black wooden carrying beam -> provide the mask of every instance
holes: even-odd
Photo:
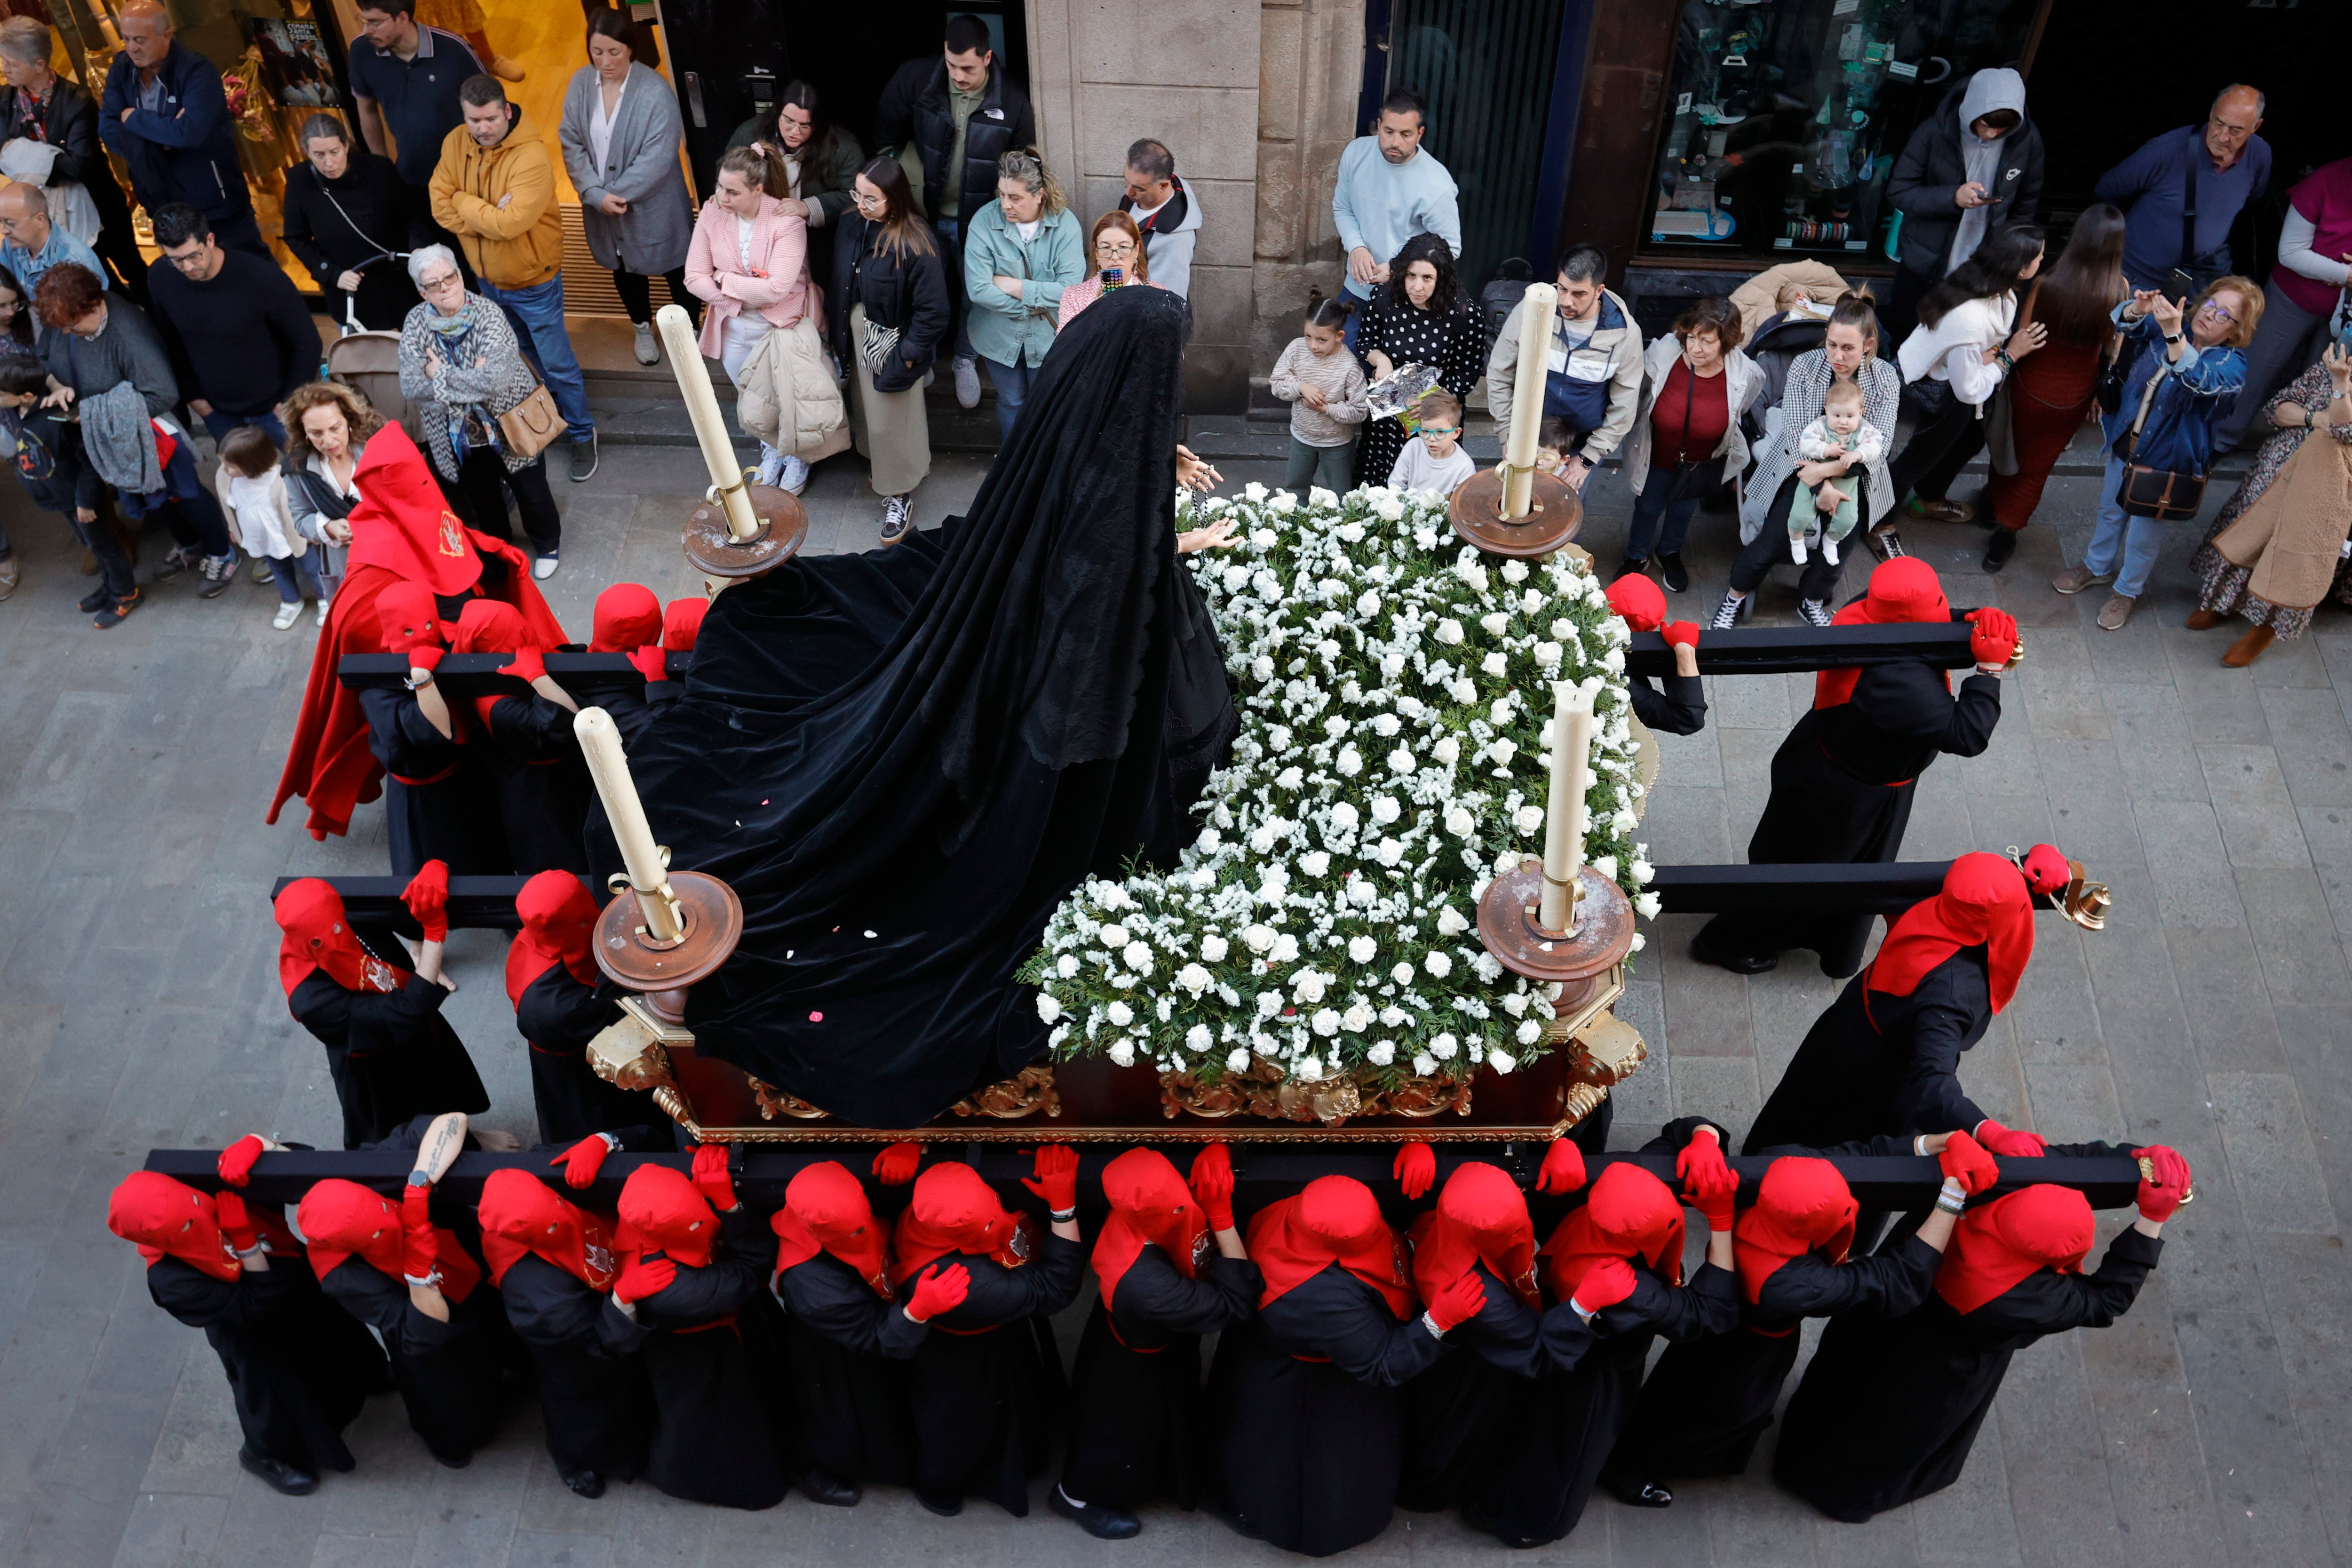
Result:
[[[454,876],[450,878],[447,909],[452,929],[519,930],[520,923],[514,902],[527,879],[514,876]],[[323,879],[341,896],[348,920],[362,925],[390,922],[414,931],[400,895],[407,884],[404,879],[389,876],[337,876]],[[273,885],[270,895],[272,901],[296,879],[281,877]]]
[[[1297,1145],[1237,1144],[1231,1147],[1239,1198],[1247,1208],[1289,1194],[1318,1177],[1337,1173],[1356,1177],[1385,1199],[1401,1204],[1391,1173],[1393,1151],[1300,1142]],[[297,1151],[264,1153],[243,1193],[249,1200],[291,1205],[321,1179],[345,1178],[390,1195],[402,1187],[414,1162],[407,1151]],[[781,1207],[790,1178],[819,1161],[839,1161],[866,1183],[881,1207],[897,1208],[906,1188],[881,1188],[866,1173],[872,1145],[734,1145],[734,1183],[739,1195],[760,1209]],[[630,1172],[652,1163],[687,1170],[690,1156],[617,1154],[605,1161],[597,1181],[582,1194],[564,1187],[545,1150],[529,1153],[462,1153],[438,1185],[467,1204],[478,1200],[482,1184],[494,1170],[519,1168],[589,1203],[610,1208]],[[2080,1188],[2095,1208],[2118,1208],[2133,1203],[2140,1177],[2135,1160],[2121,1155],[2000,1160],[2001,1192],[2034,1183]],[[1934,1157],[1838,1157],[1832,1159],[1864,1209],[1916,1210],[1931,1205],[1943,1179]],[[1032,1174],[1032,1155],[1019,1144],[930,1143],[926,1163],[963,1157],[1009,1201],[1024,1199],[1020,1179]],[[1467,1158],[1437,1145],[1438,1182],[1472,1159],[1500,1164],[1530,1187],[1546,1148],[1534,1142],[1484,1147]],[[207,1191],[219,1191],[215,1150],[151,1151],[144,1167]],[[1078,1147],[1083,1203],[1100,1205],[1095,1184],[1118,1148],[1081,1143]],[[1611,1153],[1585,1157],[1591,1178],[1613,1163],[1633,1162],[1674,1185],[1673,1156]],[[1727,1163],[1741,1177],[1741,1201],[1751,1201],[1769,1159],[1734,1157]],[[1192,1159],[1194,1145],[1165,1147],[1181,1170]],[[1565,1205],[1530,1191],[1530,1202],[1538,1211]]]
[[[1945,670],[1965,668],[1975,662],[1969,647],[1972,626],[1963,622],[1747,628],[1705,632],[1696,645],[1697,662],[1703,675],[1769,674],[1869,666],[1918,658]],[[1659,633],[1634,633],[1627,653],[1627,673],[1659,678],[1675,672],[1672,650]]]
[[[1663,913],[1770,912],[1775,913],[1898,913],[1938,893],[1952,861],[1861,864],[1658,865],[1648,889],[1657,895]],[[2036,910],[2063,909],[2063,894],[2028,894]]]
[[[574,695],[622,689],[642,689],[644,679],[622,653],[545,652],[544,662],[548,674]],[[522,690],[520,681],[497,673],[512,657],[510,653],[446,654],[435,669],[436,683],[452,696],[465,698]],[[347,654],[339,662],[338,678],[343,686],[352,689],[398,689],[405,684],[409,665],[404,656],[394,654]],[[672,679],[683,676],[691,662],[691,653],[667,654],[666,667]]]

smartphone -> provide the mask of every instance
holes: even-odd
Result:
[[[1107,267],[1102,268],[1099,275],[1102,288],[1106,289],[1115,289],[1122,286],[1124,281],[1123,268],[1118,267]]]

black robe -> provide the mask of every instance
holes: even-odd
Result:
[[[388,1353],[411,1426],[438,1459],[461,1465],[495,1434],[504,1414],[501,1378],[511,1345],[499,1295],[485,1275],[462,1302],[449,1301],[449,1321],[436,1321],[414,1306],[403,1279],[383,1273],[355,1254],[337,1265],[321,1280],[323,1291],[360,1322],[374,1329]]]
[[[641,690],[621,686],[600,696],[598,702],[613,719],[625,749],[633,753],[646,730],[683,695],[682,681],[667,679],[645,683]],[[910,563],[920,562],[925,574],[937,557],[931,552],[919,548]],[[922,536],[909,532],[907,542],[897,548],[903,551]],[[595,804],[592,783],[589,803]]]
[[[970,1287],[963,1303],[928,1321],[929,1331],[908,1365],[908,1383],[914,1433],[916,1489],[934,1496],[982,1497],[1018,1517],[1028,1512],[1028,1481],[1045,1471],[1051,1433],[1066,1389],[1063,1372],[1047,1318],[1074,1301],[1086,1270],[1087,1248],[1045,1231],[1036,1256],[1022,1267],[1008,1268],[988,1258],[950,1254],[947,1260],[968,1269]]]
[[[600,1332],[614,1348],[641,1350],[657,1410],[645,1474],[661,1491],[688,1500],[750,1510],[768,1509],[782,1501],[788,1488],[763,1396],[775,1381],[773,1369],[764,1364],[765,1335],[744,1332],[737,1319],[760,1299],[775,1243],[763,1218],[740,1205],[719,1217],[720,1230],[708,1266],[678,1265],[674,1283],[635,1303],[634,1322],[606,1300]]]
[[[462,1041],[440,1014],[448,991],[437,983],[413,974],[402,990],[390,993],[348,991],[316,968],[288,997],[290,1014],[324,1046],[344,1121],[343,1147],[352,1149],[390,1137],[417,1116],[456,1110],[474,1114],[488,1110],[489,1100]]]
[[[503,831],[506,854],[513,875],[528,877],[551,868],[585,874],[588,868],[583,833],[593,787],[572,726],[574,712],[536,693],[501,696],[490,708],[488,721],[465,748],[485,773]]]
[[[1704,1263],[1684,1287],[1672,1287],[1635,1259],[1636,1288],[1630,1298],[1596,1314],[1590,1327],[1596,1342],[1571,1371],[1545,1373],[1525,1385],[1510,1424],[1505,1462],[1479,1479],[1464,1509],[1465,1521],[1517,1546],[1558,1541],[1573,1530],[1633,1410],[1651,1343],[1660,1336],[1678,1344],[1729,1331],[1737,1323],[1739,1297],[1735,1274]]]
[[[355,1464],[341,1433],[360,1414],[368,1394],[389,1391],[393,1382],[383,1353],[362,1327],[322,1296],[310,1265],[299,1255],[270,1258],[268,1269],[224,1281],[175,1258],[163,1257],[148,1268],[146,1282],[153,1301],[184,1325],[202,1329],[228,1377],[247,1451],[310,1471],[350,1471]]]
[[[1265,1284],[1255,1265],[1212,1252],[1187,1280],[1158,1246],[1147,1242],[1117,1285],[1115,1310],[1097,1298],[1078,1347],[1073,1376],[1070,1438],[1061,1485],[1071,1498],[1126,1511],[1163,1498],[1190,1510],[1199,1496],[1200,1336],[1231,1330],[1252,1316]]]
[[[1440,1362],[1405,1384],[1402,1393],[1406,1434],[1397,1500],[1400,1506],[1416,1511],[1434,1511],[1461,1501],[1477,1478],[1491,1472],[1508,1446],[1511,1413],[1521,1407],[1530,1379],[1573,1369],[1595,1341],[1580,1315],[1566,1302],[1540,1311],[1528,1308],[1482,1265],[1474,1269],[1486,1294],[1480,1312],[1450,1331],[1447,1341],[1463,1352]]]
[[[1403,1444],[1399,1388],[1444,1357],[1449,1348],[1416,1316],[1400,1321],[1379,1294],[1335,1263],[1259,1310],[1256,1317],[1221,1335],[1208,1385],[1207,1442],[1213,1504],[1236,1530],[1278,1547],[1315,1557],[1333,1554],[1380,1536],[1391,1520]]]
[[[1962,1092],[1958,1077],[1961,1056],[1984,1037],[1993,1016],[1985,948],[1980,945],[1958,950],[1926,973],[1907,997],[1867,991],[1868,973],[1854,976],[1812,1026],[1751,1127],[1743,1148],[1748,1154],[1782,1144],[1819,1148],[1891,1134],[1974,1130],[1986,1113]]]
[[[371,688],[360,691],[361,705],[368,724],[370,751],[384,772],[383,793],[392,874],[412,879],[428,859],[443,859],[453,875],[506,875],[511,868],[499,830],[496,799],[469,749],[441,735],[423,715],[414,692]]]
[[[1668,1347],[1649,1374],[1613,1461],[1614,1467],[1643,1479],[1745,1473],[1756,1442],[1769,1425],[1783,1383],[1797,1359],[1804,1319],[1854,1314],[1895,1317],[1914,1310],[1930,1289],[1943,1255],[1911,1235],[1876,1256],[1854,1256],[1840,1266],[1816,1252],[1796,1257],[1773,1272],[1752,1304],[1742,1294],[1737,1330]],[[1828,1148],[1774,1147],[1759,1152],[1769,1156],[1904,1155],[1912,1152],[1910,1138],[1886,1138]]]
[[[642,1092],[622,1089],[597,1076],[586,1058],[586,1047],[604,1028],[622,1016],[619,1000],[626,992],[605,977],[593,987],[580,983],[559,963],[527,985],[517,1005],[517,1028],[527,1043],[541,1141],[565,1147],[593,1133],[646,1126],[647,1100]],[[666,1122],[646,1149],[667,1152],[675,1146]]]
[[[1957,1479],[2014,1353],[2045,1336],[2080,1327],[2108,1327],[2129,1308],[2161,1252],[2162,1242],[2127,1227],[2111,1242],[2095,1273],[2066,1275],[2044,1268],[1972,1312],[1962,1315],[1932,1292],[1920,1309],[1899,1318],[1852,1315],[1833,1319],[1789,1405],[1774,1464],[1775,1479],[1832,1518],[1855,1523],[1945,1488]]]
[[[824,1252],[777,1275],[774,1290],[786,1316],[784,1338],[791,1398],[787,1461],[796,1476],[814,1471],[853,1484],[907,1484],[914,1475],[914,1440],[904,1365],[925,1342],[929,1327],[908,1321],[898,1301],[883,1299],[848,1267]]]
[[[645,1367],[631,1341],[612,1325],[620,1315],[604,1310],[607,1297],[567,1270],[529,1253],[509,1268],[499,1288],[509,1322],[530,1356],[544,1421],[546,1447],[562,1473],[592,1470],[615,1479],[634,1479],[640,1471],[654,1423],[653,1399]]]
[[[1166,865],[1198,834],[1189,809],[1238,727],[1218,644],[1199,590],[1176,554],[1172,503],[1185,308],[1163,289],[1129,289],[1108,296],[1065,330],[963,522],[870,557],[800,557],[719,597],[703,624],[685,697],[649,727],[630,756],[657,838],[675,848],[677,863],[722,877],[743,901],[745,933],[727,965],[694,988],[688,1013],[698,1049],[866,1127],[912,1127],[1039,1056],[1047,1029],[1017,978],[1053,909],[1087,875],[1120,876],[1138,858]],[[602,874],[619,866],[607,832],[591,813],[591,864]]]
[[[1655,732],[1688,735],[1699,732],[1705,725],[1706,705],[1702,677],[1675,673],[1664,676],[1664,690],[1653,686],[1648,677],[1629,676],[1626,686],[1635,716],[1647,728]]]
[[[1976,757],[1987,749],[2000,715],[2000,680],[1971,673],[1952,694],[1942,671],[1913,659],[1864,668],[1846,704],[1810,710],[1799,720],[1773,758],[1770,796],[1748,845],[1748,863],[1884,863],[1897,860],[1918,777],[1939,754]],[[1864,913],[1793,917],[1784,913],[1720,913],[1703,929],[1703,940],[1725,953],[1761,955],[1805,946],[1817,952],[1825,975],[1849,976],[1860,966],[1874,916]]]

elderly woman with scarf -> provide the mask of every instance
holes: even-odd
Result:
[[[472,721],[466,731],[466,753],[495,804],[508,865],[513,873],[529,876],[550,870],[586,874],[583,827],[593,787],[572,725],[579,703],[544,671],[543,649],[534,646],[520,611],[500,600],[478,599],[467,603],[450,641],[451,653],[511,655],[499,673],[515,684],[471,699]]]
[[[1156,1498],[1169,1498],[1188,1510],[1196,1505],[1201,1335],[1228,1331],[1254,1315],[1265,1281],[1248,1258],[1232,1212],[1233,1173],[1226,1146],[1213,1142],[1194,1156],[1189,1186],[1164,1154],[1139,1147],[1117,1155],[1104,1169],[1100,1183],[1110,1210],[1091,1258],[1101,1290],[1081,1340],[1072,1380],[1072,1426],[1067,1458],[1050,1506],[1099,1539],[1123,1541],[1140,1531],[1135,1508]]]
[[[782,1338],[791,1375],[788,1463],[801,1489],[814,1501],[833,1506],[856,1506],[866,1483],[906,1484],[915,1474],[914,1435],[903,1368],[927,1341],[929,1320],[965,1300],[971,1274],[964,1263],[944,1263],[916,1279],[903,1295],[894,1281],[890,1226],[875,1216],[862,1184],[836,1161],[804,1167],[787,1185],[784,1206],[770,1218],[778,1241],[772,1292],[787,1316]]]
[[[760,1297],[770,1258],[766,1227],[733,1192],[727,1147],[707,1144],[695,1150],[690,1175],[664,1165],[644,1165],[631,1173],[621,1192],[614,1247],[620,1268],[605,1304],[604,1331],[617,1349],[641,1349],[657,1408],[645,1476],[665,1493],[691,1501],[750,1510],[772,1508],[785,1497],[787,1485],[762,1394],[774,1382],[764,1333],[743,1334],[737,1321]]]
[[[1963,1091],[1957,1076],[1961,1056],[1983,1037],[1993,1017],[2010,1005],[2031,959],[2034,940],[2032,894],[2063,890],[2072,875],[2063,854],[2043,844],[2031,851],[2023,869],[2001,855],[1974,852],[1952,861],[1940,891],[1895,918],[1872,963],[1817,1020],[1749,1130],[1744,1150],[1751,1154],[1780,1144],[1820,1148],[1892,1134],[1966,1131],[1997,1156],[2040,1155],[2043,1140],[1989,1118]]]
[[[2276,637],[2301,637],[2323,598],[2352,605],[2352,341],[2338,340],[2322,359],[2273,399],[2265,412],[2277,432],[2263,445],[2244,481],[2220,512],[2190,564],[2200,581],[2200,605],[2185,623],[2190,630],[2208,630],[2235,612],[2253,624],[2221,657],[2223,665],[2239,668],[2252,663]],[[2305,438],[2324,426],[2327,439],[2314,443]]]
[[[136,1244],[145,1266],[145,1284],[154,1303],[186,1326],[202,1329],[228,1378],[243,1441],[237,1456],[241,1467],[280,1493],[300,1497],[317,1489],[320,1470],[351,1471],[355,1462],[341,1434],[361,1414],[366,1395],[391,1386],[383,1355],[363,1329],[323,1297],[299,1242],[277,1211],[247,1204],[234,1191],[209,1195],[157,1172],[134,1172],[119,1184],[110,1200],[106,1224],[114,1235]],[[250,1136],[222,1152],[223,1179],[240,1186],[264,1142]]]
[[[964,1300],[936,1313],[934,1327],[909,1363],[908,1380],[914,1428],[916,1499],[929,1512],[947,1518],[961,1511],[965,1496],[982,1496],[1016,1517],[1026,1516],[1029,1479],[1043,1472],[1047,1458],[1049,1417],[1063,1388],[1063,1372],[1046,1319],[1075,1300],[1085,1263],[1076,1214],[1076,1154],[1067,1146],[1045,1145],[1035,1153],[1034,1176],[1022,1183],[1047,1205],[1051,1230],[1039,1239],[1032,1216],[1005,1211],[988,1184],[966,1163],[943,1163],[921,1172],[896,1228],[893,1283],[905,1289],[942,1258],[963,1268],[969,1278]]]
[[[1851,1314],[1832,1319],[1789,1406],[1774,1464],[1775,1479],[1832,1518],[1855,1523],[1945,1488],[1957,1479],[2014,1354],[2042,1338],[2075,1328],[2109,1326],[2128,1310],[2161,1254],[2161,1227],[2190,1193],[2188,1162],[2168,1147],[2151,1146],[2127,1151],[2147,1163],[2137,1197],[2138,1217],[2112,1241],[2095,1274],[2081,1271],[2095,1237],[2093,1211],[2083,1194],[2039,1184],[1969,1209],[1953,1234],[1931,1295],[1918,1310],[1898,1317]],[[2126,1152],[2110,1144],[2053,1146],[2053,1154],[2092,1157]]]
[[[436,1222],[431,1201],[435,1185],[470,1140],[464,1114],[451,1113],[415,1121],[376,1147],[415,1150],[415,1163],[397,1203],[352,1181],[333,1177],[313,1184],[298,1206],[297,1218],[321,1289],[356,1321],[375,1331],[387,1351],[410,1423],[436,1460],[446,1468],[462,1468],[501,1424],[504,1402],[501,1374],[512,1345],[495,1288],[485,1288],[479,1260],[455,1233]]]
[[[530,1354],[542,1415],[547,1450],[567,1489],[583,1499],[602,1496],[607,1478],[633,1480],[641,1468],[653,1420],[652,1393],[631,1331],[604,1308],[617,1272],[611,1223],[604,1215],[579,1207],[527,1170],[500,1169],[486,1178],[477,1208],[484,1259],[511,1328]],[[625,1142],[614,1134],[598,1134],[558,1153],[549,1164],[563,1167],[565,1183],[576,1190],[591,1185],[604,1160]]]
[[[1319,1557],[1335,1553],[1379,1536],[1391,1520],[1404,1442],[1399,1389],[1446,1353],[1446,1333],[1479,1312],[1486,1292],[1474,1274],[1465,1273],[1420,1310],[1402,1237],[1387,1223],[1370,1189],[1350,1176],[1328,1175],[1260,1211],[1249,1226],[1246,1249],[1265,1280],[1256,1316],[1222,1336],[1209,1382],[1206,1430],[1215,1507],[1236,1530],[1286,1550]]]
[[[1669,1347],[1647,1379],[1610,1467],[1654,1500],[1671,1501],[1666,1477],[1743,1474],[1796,1361],[1803,1321],[1810,1317],[1900,1316],[1916,1308],[1930,1289],[1965,1199],[1999,1181],[1998,1164],[1965,1131],[1861,1141],[1825,1150],[1765,1151],[1777,1156],[1759,1183],[1756,1201],[1734,1226],[1734,1260],[1742,1299],[1738,1330]],[[1946,1178],[1934,1209],[1912,1234],[1877,1256],[1852,1256],[1860,1207],[1830,1156],[1936,1154]],[[1711,1122],[1692,1129],[1727,1146],[1728,1133]]]
[[[1540,1251],[1538,1275],[1550,1301],[1578,1303],[1585,1292],[1619,1297],[1622,1265],[1631,1264],[1634,1286],[1611,1304],[1587,1315],[1594,1342],[1572,1368],[1546,1373],[1532,1383],[1508,1452],[1464,1508],[1465,1521],[1517,1549],[1546,1544],[1571,1532],[1599,1482],[1637,1506],[1664,1506],[1639,1479],[1608,1471],[1609,1463],[1633,1410],[1649,1348],[1658,1336],[1677,1343],[1727,1331],[1737,1321],[1738,1290],[1733,1269],[1732,1206],[1738,1185],[1713,1136],[1690,1136],[1676,1123],[1643,1148],[1643,1154],[1675,1153],[1684,1199],[1642,1166],[1614,1163],[1592,1184],[1586,1203],[1565,1217]],[[1700,1209],[1709,1227],[1706,1261],[1685,1284],[1682,1271],[1685,1200]],[[1582,1174],[1581,1154],[1567,1140],[1558,1140],[1548,1158],[1554,1190],[1573,1191]]]
[[[388,1137],[420,1114],[441,1110],[483,1112],[490,1102],[463,1043],[440,1014],[448,991],[440,976],[446,924],[446,867],[436,860],[419,872],[403,897],[424,932],[414,973],[377,956],[353,932],[340,895],[326,881],[308,877],[290,883],[276,899],[275,916],[282,931],[278,972],[292,1017],[323,1044],[343,1119],[343,1147],[353,1150]]]
[[[424,585],[402,582],[383,590],[375,599],[382,652],[405,655],[411,672],[404,689],[368,688],[360,692],[371,752],[384,775],[386,839],[394,875],[413,876],[428,861],[441,861],[464,875],[501,875],[510,870],[491,784],[479,759],[466,747],[457,719],[433,677],[447,649],[434,595]]]
[[[1903,659],[1863,668],[1825,669],[1817,676],[1814,706],[1797,722],[1772,759],[1770,795],[1748,847],[1749,863],[1888,863],[1897,859],[1919,777],[1938,755],[1977,756],[1986,751],[2000,715],[2000,678],[2018,641],[2015,620],[1997,607],[1954,613],[1932,568],[1916,558],[1898,556],[1874,570],[1867,595],[1836,613],[1835,625],[1969,622],[1975,668],[1954,695],[1948,673],[1920,659]],[[1745,974],[1774,969],[1781,950],[1811,946],[1826,975],[1843,978],[1859,967],[1873,916],[1861,914],[1796,919],[1776,913],[1719,913],[1696,934],[1689,949],[1693,959]]]
[[[640,1126],[646,1122],[646,1100],[638,1091],[622,1089],[598,1077],[586,1060],[586,1047],[604,1028],[620,1018],[622,989],[600,972],[591,952],[598,909],[587,887],[571,871],[547,870],[530,878],[515,897],[520,926],[507,956],[505,981],[519,1031],[528,1045],[533,1096],[542,1141],[559,1144]],[[645,1146],[667,1151],[673,1146],[666,1122]]]
[[[526,457],[514,450],[500,431],[499,417],[526,401],[540,384],[502,308],[466,289],[465,278],[448,247],[436,244],[413,251],[407,269],[424,300],[410,311],[400,331],[401,389],[415,409],[440,487],[470,527],[499,540],[511,540],[506,500],[511,492],[530,542],[534,579],[551,578],[559,565],[562,521],[549,487],[543,453]]]
[[[1406,1438],[1397,1501],[1407,1510],[1429,1512],[1461,1502],[1479,1479],[1494,1471],[1525,1424],[1536,1378],[1573,1369],[1594,1342],[1590,1319],[1633,1293],[1636,1280],[1631,1267],[1616,1259],[1587,1275],[1573,1299],[1545,1308],[1538,1279],[1536,1239],[1526,1200],[1515,1181],[1498,1166],[1472,1161],[1459,1165],[1446,1182],[1434,1208],[1412,1226],[1413,1282],[1423,1300],[1436,1300],[1463,1277],[1475,1278],[1485,1293],[1482,1307],[1452,1332],[1453,1342],[1473,1353],[1451,1355],[1408,1382],[1402,1391]],[[1561,1153],[1549,1158],[1538,1183],[1539,1191],[1572,1191],[1583,1184],[1581,1152],[1561,1139]],[[1418,1184],[1408,1177],[1404,1190],[1413,1196]]]

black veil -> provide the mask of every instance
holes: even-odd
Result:
[[[745,904],[745,938],[721,972],[694,987],[688,1015],[698,1048],[859,1125],[909,1127],[1029,1062],[1045,1043],[1030,990],[1013,982],[1055,904],[1087,874],[1118,876],[1133,858],[1168,863],[1198,831],[1188,810],[1237,728],[1221,654],[1200,595],[1174,553],[1174,454],[1181,407],[1181,301],[1160,289],[1110,293],[1074,319],[1047,357],[1025,408],[964,518],[887,552],[799,561],[719,596],[703,627],[684,696],[631,747],[631,763],[655,831],[679,866],[724,878]],[[602,872],[619,868],[601,816],[591,828],[591,857]]]

